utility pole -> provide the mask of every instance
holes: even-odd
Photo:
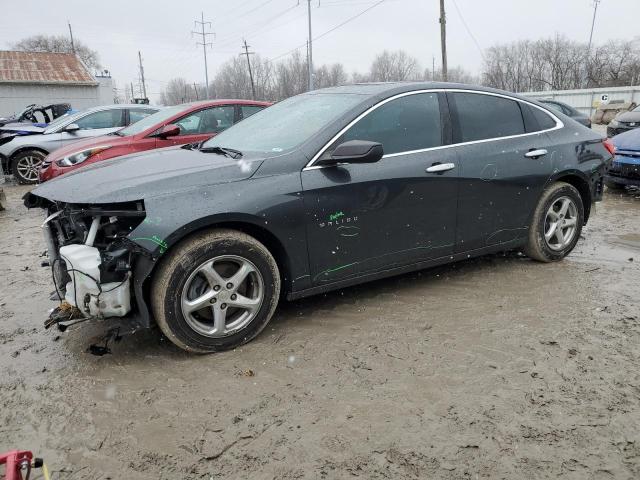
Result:
[[[311,9],[311,0],[307,0],[308,6],[308,74],[309,80],[308,87],[309,91],[314,90],[313,71],[313,67],[312,44],[312,32]]]
[[[70,34],[70,38],[72,51],[75,56],[76,53],[74,41],[72,30],[72,28],[70,23],[68,20],[68,26]]]
[[[435,81],[435,56],[432,56],[432,81]]]
[[[197,42],[196,45],[202,45],[203,49],[204,60],[205,76],[205,100],[209,95],[209,82],[208,78],[207,55],[207,51],[206,53],[207,46],[212,46],[212,42],[207,42],[207,35],[214,35],[215,39],[215,34],[211,32],[205,32],[205,25],[209,25],[211,29],[211,22],[205,22],[203,12],[201,12],[201,21],[194,21],[195,26],[200,25],[201,29],[201,32],[192,31],[192,35],[193,34],[201,36],[202,42]]]
[[[447,81],[447,64],[446,41],[446,23],[445,4],[445,0],[440,0],[440,16],[441,38],[442,60],[442,81]]]
[[[143,96],[146,100],[147,96],[146,87],[144,76],[144,71],[142,63],[141,53],[140,51],[138,52],[139,58],[139,66],[141,81],[143,93]]]
[[[249,52],[249,47],[245,39],[243,39],[243,44],[242,48],[244,49],[244,53],[240,53],[240,56],[245,55],[246,55],[247,62],[248,66],[248,70],[250,78],[252,93],[252,99],[255,100],[256,98],[255,87],[252,72],[250,60],[250,55],[254,54],[254,52]]]
[[[597,9],[599,4],[601,0],[593,0],[594,6],[594,10],[591,28],[588,47],[588,51],[590,51],[592,43],[593,34],[596,17]]]

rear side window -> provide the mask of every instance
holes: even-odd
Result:
[[[124,127],[123,109],[111,109],[92,113],[74,122],[82,129],[95,129]]]
[[[556,127],[556,121],[548,114],[541,109],[536,107],[531,106],[530,109],[540,128],[542,130],[550,129]]]
[[[385,155],[434,147],[442,145],[442,131],[438,97],[437,93],[422,93],[401,97],[390,101],[379,107],[361,119],[348,130],[332,145],[331,150],[341,143],[351,140],[364,140],[382,143]]]
[[[459,142],[465,142],[504,137],[525,133],[524,121],[518,102],[506,98],[490,95],[454,92],[447,94],[457,114],[457,118],[454,119],[454,141]]]
[[[131,124],[135,123],[144,118],[156,112],[156,110],[144,109],[130,109],[129,112],[129,123]]]
[[[260,111],[266,107],[254,105],[241,105],[240,108],[241,114],[240,119],[244,119]]]

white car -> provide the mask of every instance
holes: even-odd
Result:
[[[132,105],[112,105],[92,108],[70,114],[63,115],[45,127],[21,124],[10,124],[4,127],[0,127],[0,160],[6,173],[12,173],[18,182],[22,184],[29,184],[36,183],[38,179],[38,173],[43,160],[51,152],[70,143],[90,137],[94,137],[112,133],[149,115],[159,111],[158,107],[130,104]]]

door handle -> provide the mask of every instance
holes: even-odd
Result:
[[[547,154],[548,153],[546,149],[533,149],[526,153],[525,152],[525,157],[529,158],[536,159]]]
[[[426,169],[427,174],[428,173],[443,173],[447,171],[451,170],[455,168],[455,164],[453,163],[436,163]]]

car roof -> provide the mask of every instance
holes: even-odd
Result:
[[[104,105],[92,107],[87,108],[79,111],[87,111],[85,112],[96,111],[113,109],[136,108],[147,108],[159,110],[165,107],[163,107],[144,104],[113,104],[111,105]]]
[[[328,94],[355,94],[372,97],[386,97],[408,92],[419,90],[424,90],[439,89],[450,90],[454,89],[492,93],[500,95],[506,95],[526,102],[535,103],[535,100],[515,93],[488,87],[450,82],[379,82],[375,83],[363,83],[326,88],[304,93],[301,95]]]
[[[214,100],[204,100],[191,102],[175,105],[176,106],[182,106],[186,108],[198,108],[210,106],[226,105],[230,104],[251,105],[261,105],[267,106],[271,105],[271,102],[265,101],[252,100],[242,99],[216,99]]]

